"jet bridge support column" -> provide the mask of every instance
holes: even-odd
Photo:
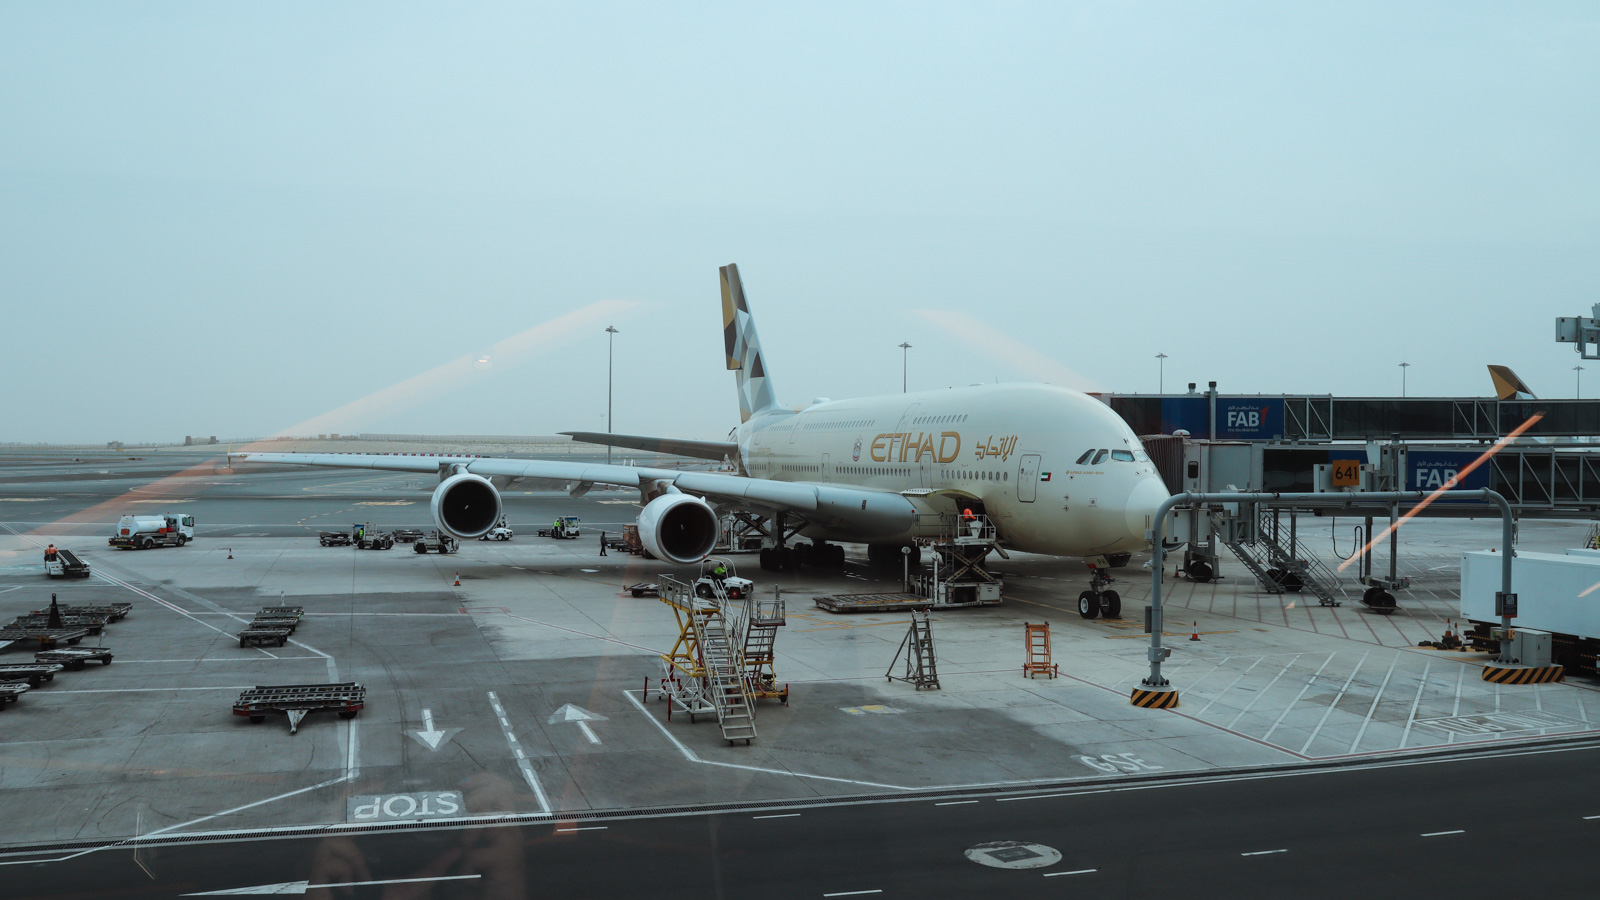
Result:
[[[1164,612],[1162,604],[1163,566],[1167,548],[1163,544],[1165,521],[1171,511],[1180,506],[1192,507],[1207,503],[1269,503],[1281,502],[1338,509],[1419,501],[1430,495],[1421,491],[1365,492],[1333,495],[1328,493],[1224,492],[1222,493],[1185,492],[1165,499],[1158,507],[1148,535],[1152,548],[1152,588],[1146,623],[1151,639],[1147,653],[1151,665],[1150,675],[1132,690],[1131,703],[1148,708],[1177,708],[1179,692],[1161,675],[1161,664],[1172,652],[1162,645]],[[1511,594],[1514,528],[1512,510],[1503,496],[1492,490],[1450,491],[1451,500],[1479,499],[1498,507],[1502,517],[1502,597],[1513,596],[1512,604],[1496,601],[1502,613],[1502,630],[1509,630],[1514,595]],[[1508,660],[1509,642],[1501,641],[1501,663]]]

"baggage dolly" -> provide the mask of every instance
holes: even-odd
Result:
[[[81,648],[46,649],[35,653],[35,661],[41,663],[59,663],[72,670],[82,670],[90,660],[98,661],[104,666],[112,664],[113,653],[110,648],[103,647]]]
[[[26,641],[35,644],[38,648],[46,650],[54,649],[62,643],[74,645],[89,634],[86,628],[66,628],[13,626],[0,627],[0,644]]]
[[[302,719],[310,712],[321,710],[334,710],[341,718],[352,719],[364,707],[365,687],[358,682],[320,684],[256,686],[241,693],[233,708],[234,716],[247,716],[252,723],[262,723],[268,713],[279,712],[287,714],[291,734],[295,734]]]
[[[30,690],[30,685],[26,683],[0,683],[0,710],[4,709],[6,703],[15,703],[22,694]]]
[[[65,667],[59,664],[41,663],[10,663],[0,665],[0,682],[26,681],[31,688],[39,688],[44,681],[51,681],[57,672],[62,671]]]
[[[252,646],[260,647],[270,645],[285,646],[292,629],[281,626],[259,626],[254,623],[245,629],[237,633],[240,648],[244,648]]]
[[[629,591],[634,598],[651,597],[660,597],[658,583],[639,583],[625,587],[625,590]]]

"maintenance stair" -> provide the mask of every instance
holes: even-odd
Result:
[[[1323,606],[1340,606],[1343,590],[1335,573],[1313,555],[1304,544],[1280,529],[1272,512],[1264,510],[1251,522],[1216,511],[1210,513],[1213,532],[1257,580],[1263,590],[1270,594],[1281,594],[1287,591],[1309,590]]]
[[[723,737],[730,742],[743,739],[747,744],[756,736],[754,716],[743,673],[744,668],[739,649],[731,639],[723,613],[729,601],[721,585],[716,583],[712,599],[716,609],[692,616],[697,641],[705,671],[707,695],[716,712]]]
[[[887,680],[900,680],[912,684],[918,689],[940,690],[940,685],[936,669],[936,657],[928,610],[912,611],[911,625],[886,675]],[[903,674],[895,675],[895,671],[904,658]]]

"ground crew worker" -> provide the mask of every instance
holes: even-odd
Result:
[[[607,556],[606,535],[606,531],[600,531],[600,556]]]
[[[720,585],[725,583],[728,573],[725,563],[719,560],[713,569],[711,575],[714,580]]]
[[[45,551],[44,556],[45,561],[53,561],[57,559],[58,553],[52,542]]]
[[[553,537],[560,537],[562,532],[563,526],[562,520],[559,517],[554,521],[551,533]]]

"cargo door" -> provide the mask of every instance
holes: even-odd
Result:
[[[1041,458],[1040,454],[1026,454],[1020,457],[1017,483],[1018,497],[1021,502],[1035,502],[1037,495]]]

